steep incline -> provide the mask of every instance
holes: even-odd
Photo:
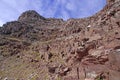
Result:
[[[4,26],[0,28],[0,80],[120,80],[120,0],[107,0],[107,4],[104,8],[104,9],[99,12],[91,17],[82,19],[70,19],[66,21],[62,20],[63,19],[45,18],[43,17],[36,12],[32,10],[27,11],[22,14],[21,15],[18,19],[19,20],[15,21],[9,22],[3,25]]]

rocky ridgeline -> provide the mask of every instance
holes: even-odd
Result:
[[[15,21],[9,22],[3,25],[4,26],[0,28],[0,80],[55,80],[120,80],[120,7],[120,0],[107,0],[107,5],[104,7],[105,8],[91,17],[82,19],[70,19],[66,21],[62,20],[63,19],[45,18],[43,17],[36,12],[32,10],[27,11],[22,14],[21,15],[18,19],[19,20]]]

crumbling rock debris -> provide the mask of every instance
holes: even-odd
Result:
[[[120,69],[120,61],[119,63],[120,56],[120,52],[118,52],[114,51],[116,52],[111,52],[109,56],[109,61],[111,68],[116,70],[119,71]]]
[[[72,70],[68,67],[66,67],[62,65],[60,66],[56,66],[48,67],[48,71],[53,74],[58,74],[60,76],[66,76],[69,71],[70,71]]]
[[[70,71],[70,68],[66,67],[68,68],[64,68],[60,70],[58,74],[61,76],[66,76],[69,71]]]
[[[104,8],[104,9],[97,13],[95,15],[88,18],[78,19],[70,19],[66,21],[62,20],[64,19],[45,18],[40,15],[35,11],[34,10],[30,10],[25,12],[19,17],[17,21],[8,22],[1,27],[0,28],[0,79],[17,80],[15,79],[24,80],[29,80],[29,76],[31,80],[79,80],[77,79],[84,80],[120,80],[120,7],[119,9],[120,4],[120,0],[107,0],[107,4]]]
[[[110,53],[109,58],[109,66],[110,70],[109,74],[111,74],[109,76],[110,80],[119,80],[120,78],[119,74],[120,76],[120,60],[119,62],[120,58],[120,52],[113,51],[115,52]]]

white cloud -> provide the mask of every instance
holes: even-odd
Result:
[[[65,20],[69,18],[79,18],[92,15],[93,14],[99,10],[103,8],[102,7],[105,5],[105,1],[107,0],[18,0],[20,1],[16,0],[1,0],[0,3],[0,20],[4,21],[8,22],[6,21],[16,20],[21,13],[27,10],[35,10],[43,16],[46,17],[57,17],[65,19]]]
[[[66,8],[69,10],[70,10],[74,11],[76,8],[75,4],[69,2],[69,3],[66,4]]]

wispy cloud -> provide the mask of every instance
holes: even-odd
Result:
[[[7,22],[7,21],[16,20],[21,13],[27,10],[31,10],[29,9],[35,10],[43,16],[46,17],[51,17],[62,18],[66,20],[66,19],[71,18],[77,18],[86,17],[90,16],[94,14],[103,8],[106,3],[106,0],[18,0],[20,1],[16,0],[0,0],[0,18],[1,24]]]

